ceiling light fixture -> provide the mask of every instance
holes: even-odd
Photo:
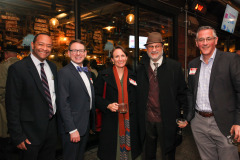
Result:
[[[109,26],[102,28],[105,29],[109,31],[112,31],[110,30],[117,27],[114,26]]]
[[[53,28],[57,28],[59,24],[59,23],[58,19],[54,18],[51,18],[49,22],[49,25]]]
[[[131,13],[127,15],[126,18],[126,22],[129,24],[134,24],[134,20],[135,18],[134,14]]]

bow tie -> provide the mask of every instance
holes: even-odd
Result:
[[[77,70],[80,72],[84,72],[82,71],[87,72],[88,72],[88,68],[87,67],[83,67],[77,66]]]

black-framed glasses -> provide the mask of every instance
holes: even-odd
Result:
[[[68,50],[73,54],[77,54],[79,52],[81,54],[83,54],[85,51],[85,49],[81,49],[77,50],[78,49],[74,49],[72,50]]]
[[[207,42],[209,42],[216,38],[217,37],[209,37],[205,38],[200,38],[196,40],[201,43],[202,43],[206,41]]]

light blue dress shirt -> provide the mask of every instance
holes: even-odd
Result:
[[[216,52],[216,47],[212,55],[208,61],[208,64],[205,63],[203,59],[203,58],[202,54],[200,58],[201,62],[201,66],[199,78],[197,94],[196,101],[196,109],[200,111],[208,112],[212,112],[211,105],[210,107],[209,94],[209,88],[211,72],[213,63],[215,58]]]

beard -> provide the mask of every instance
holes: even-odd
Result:
[[[147,52],[150,59],[155,62],[157,61],[162,57],[163,53],[163,49],[160,51],[155,51]],[[153,53],[154,55],[157,54],[157,56],[152,56]]]

